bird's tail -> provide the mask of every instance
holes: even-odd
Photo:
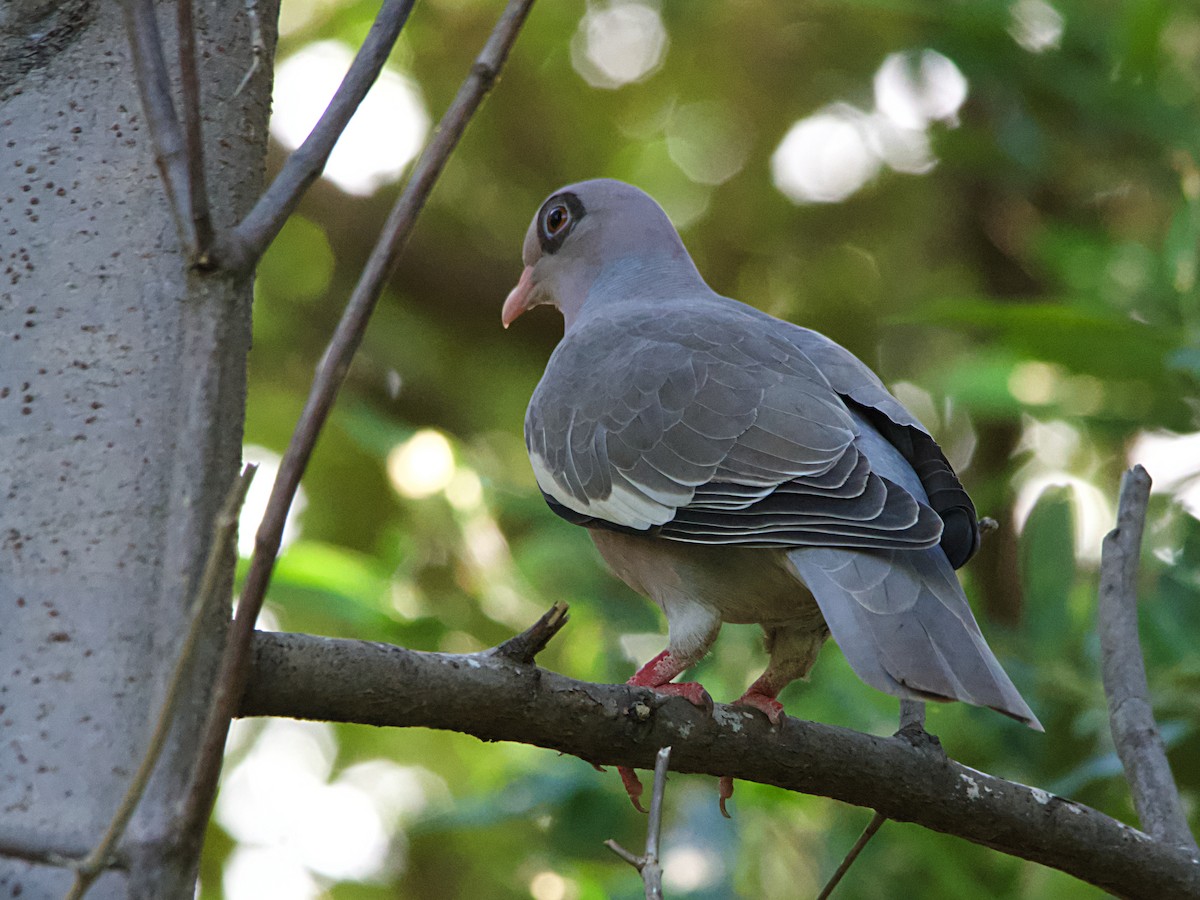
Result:
[[[897,697],[919,700],[957,700],[997,710],[1039,731],[1044,730],[985,642],[954,571],[941,550],[855,550],[809,547],[790,550],[787,555],[797,574],[816,599],[833,636],[856,674],[867,684]]]

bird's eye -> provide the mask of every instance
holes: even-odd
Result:
[[[560,232],[568,223],[570,216],[569,211],[565,205],[556,205],[549,210],[545,219],[545,229],[548,236],[553,236]]]

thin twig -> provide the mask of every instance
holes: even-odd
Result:
[[[414,5],[414,0],[385,0],[354,60],[321,118],[305,140],[289,157],[272,183],[245,217],[214,250],[215,262],[228,270],[247,271],[254,266],[280,231],[310,185],[320,176],[337,141],[379,75]]]
[[[864,830],[820,893],[817,896],[816,900],[827,900],[871,839],[888,818],[877,811]]]
[[[1098,615],[1103,683],[1109,711],[1110,727],[1142,827],[1155,838],[1197,853],[1197,844],[1188,826],[1160,733],[1153,716],[1145,665],[1138,636],[1137,585],[1140,552],[1151,480],[1144,468],[1135,466],[1122,477],[1116,527],[1104,538],[1101,561]]]
[[[421,156],[405,188],[393,208],[318,367],[306,403],[283,458],[256,537],[255,548],[225,649],[202,745],[178,832],[186,847],[200,843],[219,779],[223,749],[231,718],[236,713],[246,682],[253,627],[262,605],[278,551],[287,514],[316,441],[363,336],[371,314],[437,178],[479,104],[495,82],[534,0],[511,0]]]
[[[900,699],[899,727],[896,736],[904,738],[915,746],[926,741],[937,741],[924,730],[926,715],[926,703],[918,700]],[[830,879],[818,895],[816,900],[827,900],[869,841],[888,818],[877,811]]]
[[[163,49],[162,40],[152,0],[122,0],[126,25],[142,106],[156,151],[156,159],[181,240],[189,257],[195,259],[200,249],[196,227],[186,142],[171,96],[171,87]]]
[[[248,464],[234,483],[214,521],[212,538],[200,581],[189,611],[190,625],[166,690],[166,694],[145,754],[109,825],[100,841],[85,858],[74,863],[75,877],[66,900],[78,900],[84,896],[95,880],[111,863],[111,857],[142,797],[164,747],[175,717],[177,707],[184,694],[183,683],[201,635],[206,614],[218,592],[227,562],[234,550],[238,515],[258,466]]]
[[[205,180],[200,91],[197,69],[192,0],[176,0],[179,59],[182,92],[183,122],[191,215],[196,241],[196,262],[203,267],[206,263],[205,254],[213,238],[212,225]]]
[[[663,804],[671,747],[667,746],[659,750],[656,757],[654,780],[647,829],[646,847],[643,856],[636,856],[612,839],[605,841],[605,846],[636,869],[642,877],[646,900],[662,900],[662,869],[660,859],[660,841]]]
[[[254,75],[262,65],[267,53],[266,43],[257,9],[257,0],[244,0],[244,8],[249,24],[252,58],[252,62],[232,96],[236,98],[246,87]]]

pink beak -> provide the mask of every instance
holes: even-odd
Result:
[[[509,293],[502,307],[502,326],[507,329],[521,314],[528,310],[532,292],[532,266],[526,266],[521,275],[517,284]]]

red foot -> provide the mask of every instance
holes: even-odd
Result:
[[[736,706],[747,706],[757,709],[765,714],[772,724],[778,726],[784,716],[784,708],[781,703],[774,698],[752,688],[732,704]]]
[[[643,787],[633,768],[620,766],[618,772],[621,778],[626,791],[633,805],[639,812],[647,813],[647,810],[640,804],[640,797],[643,792]]]
[[[732,818],[726,807],[726,801],[733,796],[734,788],[733,780],[731,776],[724,776],[720,778],[718,791],[720,812],[726,818]]]
[[[657,693],[673,696],[680,696],[697,706],[711,712],[714,704],[712,698],[701,684],[694,682],[686,683],[670,683],[652,687]]]

